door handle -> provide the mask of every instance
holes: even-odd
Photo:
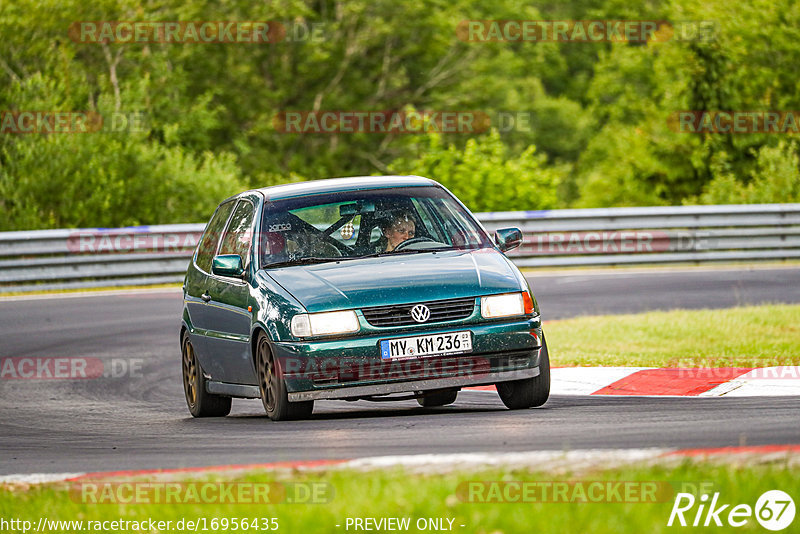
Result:
[[[208,302],[211,300],[211,296],[209,294],[205,293],[204,292],[201,296],[201,299],[205,302],[207,303]]]

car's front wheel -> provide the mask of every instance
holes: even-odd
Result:
[[[549,359],[546,340],[543,334],[539,366],[540,374],[532,378],[506,382],[496,384],[497,391],[504,405],[510,409],[521,409],[541,406],[548,400],[550,389],[550,372]]]
[[[185,331],[181,339],[182,359],[182,372],[185,396],[190,413],[195,417],[222,417],[230,414],[232,398],[211,394],[206,391],[206,380],[190,339],[188,331]]]
[[[261,333],[258,339],[256,357],[259,385],[263,405],[267,414],[273,421],[292,420],[308,418],[313,411],[314,401],[289,402],[285,382],[283,378],[279,361],[274,356],[265,334]]]

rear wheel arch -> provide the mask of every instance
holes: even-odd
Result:
[[[223,417],[229,414],[231,407],[231,397],[211,394],[206,389],[206,381],[202,367],[195,356],[188,329],[183,327],[181,337],[181,361],[184,390],[187,405],[192,416],[197,417]]]

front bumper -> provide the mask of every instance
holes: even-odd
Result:
[[[321,399],[342,399],[449,388],[494,384],[500,382],[530,378],[540,375],[539,360],[540,347],[537,340],[542,338],[540,320],[536,317],[503,322],[450,325],[446,328],[426,328],[413,331],[392,332],[332,340],[275,343],[272,348],[279,361],[289,399],[294,402]],[[379,341],[412,335],[424,335],[460,331],[469,330],[472,334],[472,352],[458,355],[446,355],[406,360],[381,360]]]
[[[460,376],[456,377],[429,379],[356,386],[347,386],[334,389],[325,389],[288,393],[289,402],[294,402],[321,399],[337,399],[384,395],[395,393],[407,393],[449,388],[495,384],[495,383],[536,377],[541,373],[537,367],[525,369],[492,373],[488,373],[478,378]]]

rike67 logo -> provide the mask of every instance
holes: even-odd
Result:
[[[735,505],[721,502],[719,492],[715,492],[709,501],[709,494],[702,494],[698,500],[692,493],[677,493],[668,521],[667,526],[680,525],[697,527],[722,526],[726,525],[737,528],[747,525],[753,517],[763,527],[772,531],[780,531],[786,529],[794,520],[796,511],[795,504],[791,496],[780,490],[770,490],[760,495],[753,508],[748,504],[739,504]]]

